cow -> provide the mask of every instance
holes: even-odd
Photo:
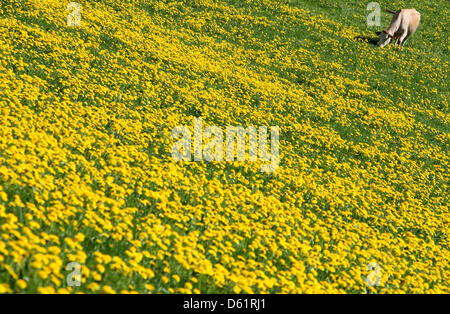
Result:
[[[414,34],[416,30],[419,25],[421,16],[420,13],[414,9],[402,9],[395,12],[390,10],[385,11],[389,13],[394,14],[394,16],[388,29],[375,33],[380,37],[377,45],[380,47],[384,47],[389,44],[391,40],[395,40],[394,46],[404,46],[407,39]]]

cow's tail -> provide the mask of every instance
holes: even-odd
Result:
[[[396,11],[391,10],[387,9],[385,9],[385,11],[392,14],[396,14]]]

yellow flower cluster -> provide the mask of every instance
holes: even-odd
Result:
[[[67,4],[56,0],[25,0],[0,6],[0,257],[0,293],[25,292],[52,293],[367,293],[449,293],[449,170],[448,59],[419,45],[403,49],[378,49],[355,38],[367,31],[280,0],[242,1],[211,0],[161,1],[81,1],[81,26],[67,26]],[[172,129],[180,125],[192,126],[194,117],[202,117],[205,126],[280,126],[280,166],[275,173],[261,173],[259,162],[175,162],[171,159]],[[444,18],[431,29],[420,29],[437,41],[448,35]],[[70,285],[68,263],[79,263],[81,283]],[[429,1],[424,1],[420,12],[433,12]],[[369,264],[380,265],[376,273],[368,268]]]

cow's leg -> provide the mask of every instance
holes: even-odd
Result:
[[[408,34],[406,30],[400,37],[399,40],[399,45],[402,46],[403,46],[403,44],[405,40],[406,39]]]
[[[404,33],[404,32],[402,33],[395,38],[395,41],[394,46],[396,47],[400,45],[401,43],[401,39]]]
[[[395,40],[394,45],[395,48],[398,44],[399,37],[398,39],[398,36]]]
[[[410,34],[408,34],[404,39],[402,43],[403,48],[404,47],[406,43],[406,42],[410,36]]]

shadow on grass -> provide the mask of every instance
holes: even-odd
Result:
[[[366,42],[372,45],[377,46],[378,40],[374,38],[366,36],[357,36],[353,38],[356,40]]]

